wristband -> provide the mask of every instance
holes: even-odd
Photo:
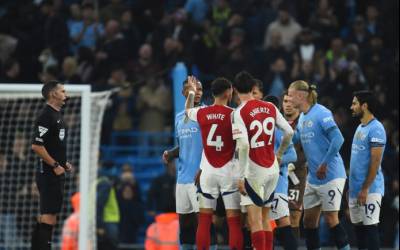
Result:
[[[60,166],[60,165],[57,161],[53,163],[53,168],[56,168]]]

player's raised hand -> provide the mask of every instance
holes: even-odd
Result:
[[[68,162],[66,162],[65,169],[67,172],[72,172],[73,170],[74,169],[72,164]]]
[[[192,91],[196,92],[196,88],[197,80],[194,76],[188,76],[188,81],[189,91]]]
[[[320,179],[321,180],[326,178],[327,170],[327,165],[328,164],[324,163],[322,164],[321,164],[317,170],[316,174],[318,179]]]

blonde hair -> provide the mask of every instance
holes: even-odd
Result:
[[[292,82],[289,87],[290,88],[300,91],[304,91],[308,93],[307,99],[310,104],[313,105],[317,103],[317,99],[318,95],[316,91],[316,87],[315,85],[311,85],[306,82],[302,80],[298,80],[293,82]]]

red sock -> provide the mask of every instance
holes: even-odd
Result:
[[[251,235],[252,244],[255,249],[258,250],[265,250],[265,235],[264,231],[256,231],[258,232],[253,232]]]
[[[196,236],[196,241],[197,249],[200,250],[209,250],[210,244],[210,228],[212,221],[212,214],[200,213],[199,216],[198,226]]]
[[[273,233],[270,231],[264,231],[266,239],[266,241],[265,250],[272,250],[273,248]]]
[[[243,249],[243,236],[241,228],[240,216],[234,216],[236,217],[231,217],[227,218],[227,221],[229,229],[229,243],[230,249],[241,250]]]

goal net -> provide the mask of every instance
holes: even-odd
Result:
[[[37,84],[0,84],[0,249],[30,249],[31,232],[39,214],[39,196],[35,181],[35,171],[40,162],[38,158],[31,149],[35,119],[39,113],[45,106],[45,102],[41,96],[42,85]],[[104,92],[92,93],[89,85],[65,85],[66,92],[70,97],[62,111],[68,131],[67,144],[67,159],[75,167],[74,172],[66,174],[65,193],[62,211],[58,218],[58,222],[53,235],[53,245],[59,247],[61,243],[61,233],[64,220],[72,213],[70,198],[73,193],[79,191],[81,196],[80,215],[79,249],[96,249],[95,218],[95,190],[99,152],[100,132],[104,111],[111,92]]]

